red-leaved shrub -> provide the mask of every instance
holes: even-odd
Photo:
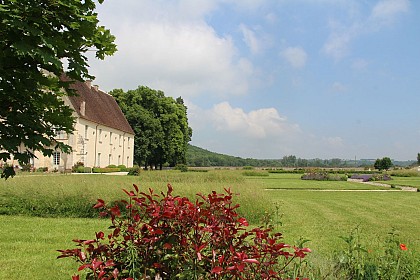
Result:
[[[78,271],[85,271],[86,279],[235,279],[283,279],[300,277],[299,265],[310,249],[293,247],[282,242],[282,235],[260,227],[247,231],[248,223],[246,219],[238,216],[236,209],[240,206],[233,203],[231,189],[225,189],[225,194],[211,193],[207,195],[198,194],[195,203],[186,198],[172,195],[173,188],[168,184],[167,193],[155,194],[150,188],[148,193],[140,192],[136,184],[133,191],[124,190],[130,199],[109,205],[99,198],[94,208],[102,209],[100,215],[110,217],[112,224],[110,233],[97,232],[95,238],[90,240],[72,240],[77,243],[77,249],[59,250],[61,254],[58,258],[73,257],[80,265]],[[77,274],[73,279],[81,279]]]

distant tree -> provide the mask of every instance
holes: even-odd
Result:
[[[382,165],[381,164],[381,159],[378,158],[378,160],[377,158],[374,164],[374,168],[380,170],[381,170]]]
[[[420,153],[418,153],[417,156],[417,162],[420,166]]]
[[[329,165],[332,167],[340,167],[342,164],[342,160],[338,158],[334,158],[329,161]]]
[[[99,21],[95,12],[96,1],[90,0],[69,0],[65,1],[49,0],[0,0],[0,156],[0,160],[9,161],[12,157],[22,165],[27,164],[34,155],[34,151],[40,151],[47,156],[51,155],[55,148],[67,152],[70,147],[54,140],[57,129],[69,133],[73,131],[72,110],[62,102],[61,96],[68,94],[70,84],[58,79],[64,71],[64,61],[67,65],[67,74],[70,79],[82,81],[86,78],[93,78],[88,72],[86,51],[94,51],[97,58],[103,59],[107,55],[111,55],[116,51],[115,38],[111,35],[110,31],[99,25]],[[11,167],[4,170],[1,176],[6,178],[14,175],[14,171]],[[53,75],[45,75],[46,71]]]
[[[393,164],[392,163],[391,159],[388,157],[384,157],[382,160],[382,169],[387,170],[391,168]]]
[[[392,162],[390,158],[389,157],[385,157],[381,159],[377,159],[374,164],[374,168],[380,170],[388,170],[391,166],[392,168]]]
[[[191,139],[192,133],[192,129],[188,126],[187,109],[181,97],[175,100],[171,97],[166,97],[162,91],[155,90],[144,86],[141,86],[136,89],[125,92],[121,89],[116,89],[110,92],[115,98],[135,133],[134,148],[134,161],[140,165],[144,165],[145,168],[153,166],[162,168],[163,164],[167,163],[171,166],[178,164],[186,164],[186,153],[188,143]]]
[[[305,159],[298,158],[297,161],[297,166],[300,167],[307,167],[308,165],[308,161],[309,160]]]
[[[288,156],[283,156],[282,160],[281,161],[282,165],[286,167],[295,167],[297,163],[297,161],[296,156],[292,155]]]

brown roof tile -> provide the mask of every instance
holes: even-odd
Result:
[[[76,91],[77,95],[68,97],[79,117],[93,122],[129,133],[134,134],[134,132],[114,98],[110,95],[101,91],[94,86],[90,86],[90,82],[82,82],[76,81],[69,86]],[[82,104],[84,100],[85,104],[84,113]],[[61,77],[62,80],[69,80],[65,77]]]

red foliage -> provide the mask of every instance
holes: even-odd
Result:
[[[283,279],[290,277],[287,268],[294,260],[304,258],[311,249],[293,247],[282,242],[282,234],[260,227],[248,231],[245,227],[249,225],[246,219],[238,216],[236,209],[240,206],[232,203],[233,192],[225,188],[225,195],[213,192],[206,196],[198,193],[198,198],[194,203],[185,197],[172,196],[173,188],[168,184],[167,194],[156,195],[150,188],[148,193],[140,192],[136,184],[133,191],[124,190],[130,201],[123,200],[113,205],[107,205],[100,198],[94,207],[102,210],[101,215],[110,217],[112,224],[111,231],[107,236],[102,232],[95,233],[96,238],[91,240],[73,240],[77,245],[77,249],[59,250],[61,254],[58,258],[72,257],[81,264],[79,271],[87,271],[87,279],[144,279],[148,276],[154,278],[157,274],[164,279],[177,279],[182,276],[189,279]],[[78,280],[80,276],[73,276],[73,280]]]

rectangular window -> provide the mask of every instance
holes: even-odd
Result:
[[[112,144],[112,132],[110,132],[109,143],[111,146]]]
[[[58,139],[64,139],[68,138],[65,136],[67,136],[65,132],[61,130],[57,130],[59,131],[55,131],[56,137]]]
[[[98,138],[100,143],[102,142],[102,129],[99,129],[99,134]]]
[[[128,141],[127,148],[130,148],[130,137],[128,137]]]
[[[112,155],[110,153],[109,156],[108,165],[112,165],[111,164]]]
[[[84,138],[87,139],[88,137],[88,125],[85,125],[85,127]]]
[[[122,138],[122,135],[119,135],[119,144],[120,148],[121,146],[122,140],[121,142]]]
[[[118,165],[122,164],[121,163],[121,155],[119,155],[118,158]]]
[[[98,153],[97,158],[97,167],[100,167],[101,157],[101,153]]]
[[[58,166],[60,163],[60,152],[53,152],[53,164],[54,166]]]
[[[129,156],[127,156],[127,161],[126,166],[129,166]]]

